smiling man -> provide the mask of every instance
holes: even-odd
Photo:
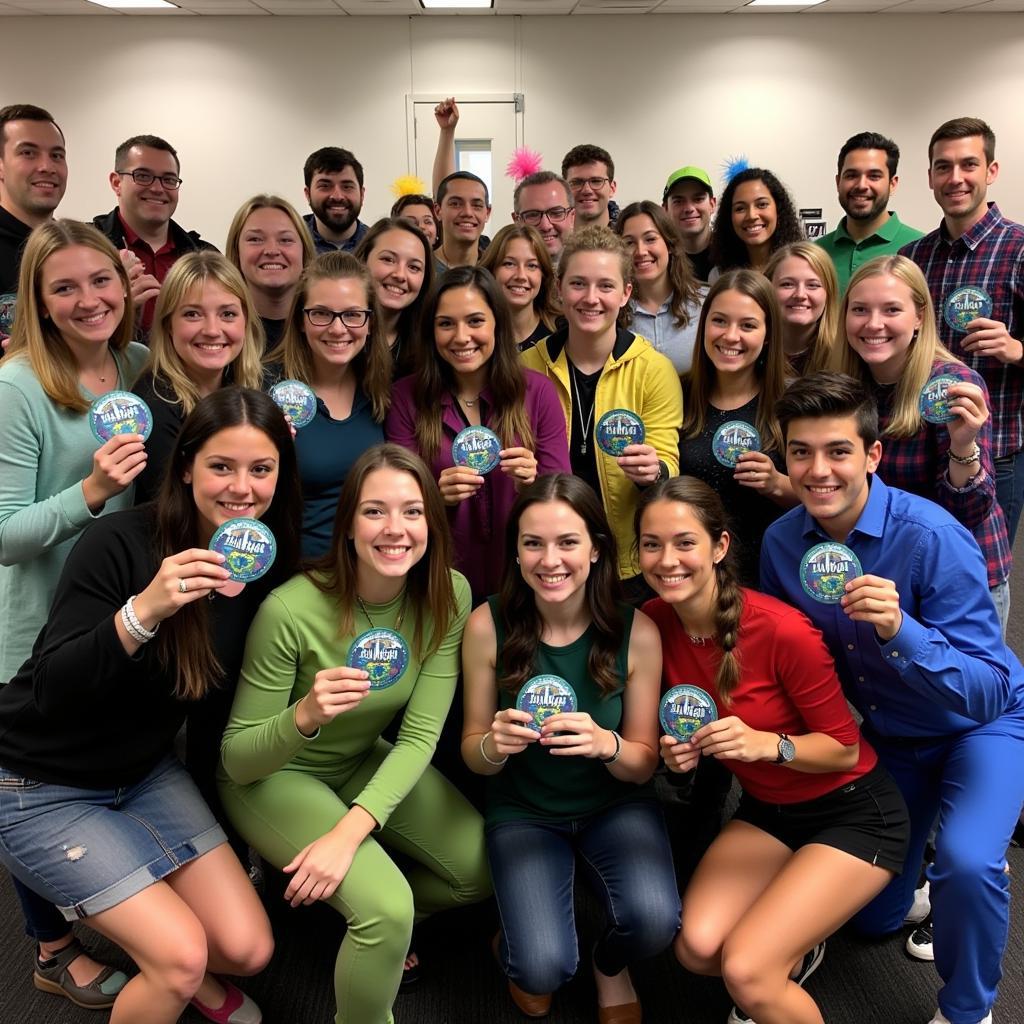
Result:
[[[675,171],[668,177],[663,193],[662,205],[679,230],[684,250],[689,258],[697,280],[707,282],[713,267],[710,252],[712,217],[717,203],[710,177],[704,169],[691,164]]]
[[[440,243],[433,253],[438,273],[457,266],[474,266],[487,244],[481,242],[482,233],[492,213],[487,186],[478,176],[467,171],[456,171],[442,179],[438,185],[434,211],[441,225]]]
[[[514,210],[512,214],[513,221],[534,227],[541,236],[556,269],[567,237],[571,234],[575,226],[574,200],[568,183],[555,172],[542,170],[521,179],[514,190]]]
[[[30,104],[13,104],[0,109],[0,337],[7,336],[13,323],[21,253],[32,229],[51,219],[65,192],[67,181],[66,153],[64,136],[48,111]]]
[[[1024,502],[1024,313],[1024,226],[1004,218],[995,202],[987,202],[987,188],[995,182],[1000,168],[995,158],[995,134],[981,119],[965,117],[946,122],[933,133],[929,146],[929,184],[944,216],[937,229],[900,250],[923,269],[937,313],[940,340],[960,359],[984,377],[991,398],[993,455],[995,460],[997,497],[1005,516],[1012,547]],[[979,315],[956,330],[949,324],[959,295],[981,304]]]
[[[117,147],[109,181],[118,201],[117,207],[108,213],[94,217],[93,223],[120,250],[128,250],[136,259],[143,274],[161,284],[176,260],[188,252],[216,248],[193,231],[187,231],[172,219],[177,207],[182,180],[177,152],[166,140],[154,135],[138,135],[130,138]],[[137,291],[133,277],[133,297],[145,299],[140,322],[143,336],[147,335],[152,322],[155,305],[154,293]]]
[[[935,502],[886,485],[875,473],[881,456],[877,407],[862,383],[842,374],[817,374],[796,380],[774,407],[785,439],[787,469],[794,492],[802,503],[767,528],[761,556],[761,589],[798,607],[821,632],[833,655],[845,695],[863,717],[862,732],[899,786],[911,816],[911,838],[903,872],[853,920],[861,930],[874,936],[899,931],[912,904],[926,840],[938,818],[935,859],[927,870],[934,918],[934,960],[943,984],[931,1024],[990,1024],[1008,932],[1010,880],[1004,870],[1007,846],[1024,796],[1024,668],[1003,642],[983,557],[971,533]],[[815,599],[806,583],[808,550],[823,542],[846,544],[860,560],[839,601]]]
[[[574,146],[563,158],[561,172],[573,195],[575,214],[581,227],[594,224],[606,227],[613,227],[618,216],[618,206],[613,200],[617,187],[614,164],[608,151],[591,143]]]
[[[312,212],[303,217],[312,235],[317,254],[339,250],[352,253],[369,228],[359,218],[365,196],[363,167],[352,153],[339,147],[324,147],[310,154],[304,165],[304,193]]]
[[[889,202],[899,183],[897,172],[900,152],[895,142],[877,132],[861,132],[848,139],[839,152],[836,182],[839,203],[845,214],[836,228],[818,241],[835,263],[841,294],[845,289],[851,276],[860,265],[877,256],[896,254],[901,247],[921,237],[923,232],[902,223],[896,214],[888,209]]]

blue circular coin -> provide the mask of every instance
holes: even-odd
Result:
[[[823,603],[838,603],[845,593],[845,585],[851,580],[864,574],[858,556],[847,546],[838,542],[826,541],[813,547],[805,553],[800,564],[800,577],[803,590],[812,598]]]
[[[466,467],[482,475],[487,474],[499,464],[502,444],[496,433],[484,426],[470,426],[459,432],[452,443],[452,457],[455,465]]]
[[[715,457],[721,464],[734,469],[741,455],[747,452],[761,450],[761,438],[756,428],[745,421],[737,420],[724,423],[716,431],[712,440],[712,451]]]
[[[577,706],[576,695],[571,685],[562,677],[552,674],[543,674],[532,677],[524,684],[517,695],[515,707],[532,715],[533,721],[526,726],[539,732],[545,721],[553,715],[575,711]]]
[[[400,634],[388,628],[372,628],[355,638],[349,650],[347,660],[347,666],[369,672],[370,690],[384,690],[400,681],[408,666],[410,656],[408,645]]]
[[[317,400],[314,391],[306,384],[298,380],[290,379],[278,382],[270,390],[269,394],[272,399],[290,419],[291,423],[297,428],[301,428],[309,424],[315,417],[317,409]]]
[[[89,422],[93,435],[101,444],[110,440],[114,436],[128,434],[140,434],[144,440],[150,436],[153,426],[153,419],[151,411],[143,399],[130,392],[115,390],[102,395],[93,402],[89,410]]]
[[[968,285],[959,288],[948,295],[943,305],[943,313],[946,323],[953,329],[960,332],[966,332],[968,323],[978,318],[990,318],[993,308],[993,299],[983,288]]]
[[[689,740],[692,735],[704,725],[717,720],[718,716],[717,707],[711,695],[701,688],[690,684],[675,685],[665,693],[659,706],[659,719],[665,734],[684,741]]]
[[[214,533],[208,548],[225,556],[224,567],[229,571],[231,579],[237,582],[246,583],[259,579],[269,571],[276,557],[277,545],[272,532],[266,525],[257,520],[249,518],[235,518],[224,523]]]
[[[928,380],[923,387],[919,396],[919,410],[923,418],[928,422],[934,424],[942,424],[950,422],[957,418],[949,408],[948,389],[951,385],[964,382],[959,377],[949,374],[940,374]]]
[[[601,450],[613,457],[622,456],[627,445],[642,444],[645,438],[645,428],[642,420],[636,413],[627,409],[612,409],[600,418],[595,429],[596,441]]]

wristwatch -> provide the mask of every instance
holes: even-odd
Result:
[[[796,755],[795,746],[790,738],[785,734],[779,733],[778,754],[775,764],[784,764],[793,761]]]

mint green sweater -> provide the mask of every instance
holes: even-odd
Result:
[[[92,472],[92,457],[99,445],[91,432],[86,413],[71,413],[47,397],[27,360],[16,355],[0,363],[0,622],[0,684],[5,684],[25,661],[44,622],[67,555],[83,529],[93,518],[85,502],[81,483]],[[144,345],[132,343],[121,353],[114,353],[121,388],[127,390],[142,370],[149,353]],[[132,506],[132,486],[106,503],[103,513]],[[94,396],[83,388],[83,394],[90,402]]]

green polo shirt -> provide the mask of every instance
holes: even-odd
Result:
[[[895,213],[890,213],[889,218],[876,232],[859,242],[854,241],[846,229],[847,218],[843,217],[836,229],[817,241],[822,246],[833,260],[839,281],[840,295],[844,293],[852,275],[861,265],[878,256],[897,254],[902,246],[922,237],[923,232],[903,224]]]

